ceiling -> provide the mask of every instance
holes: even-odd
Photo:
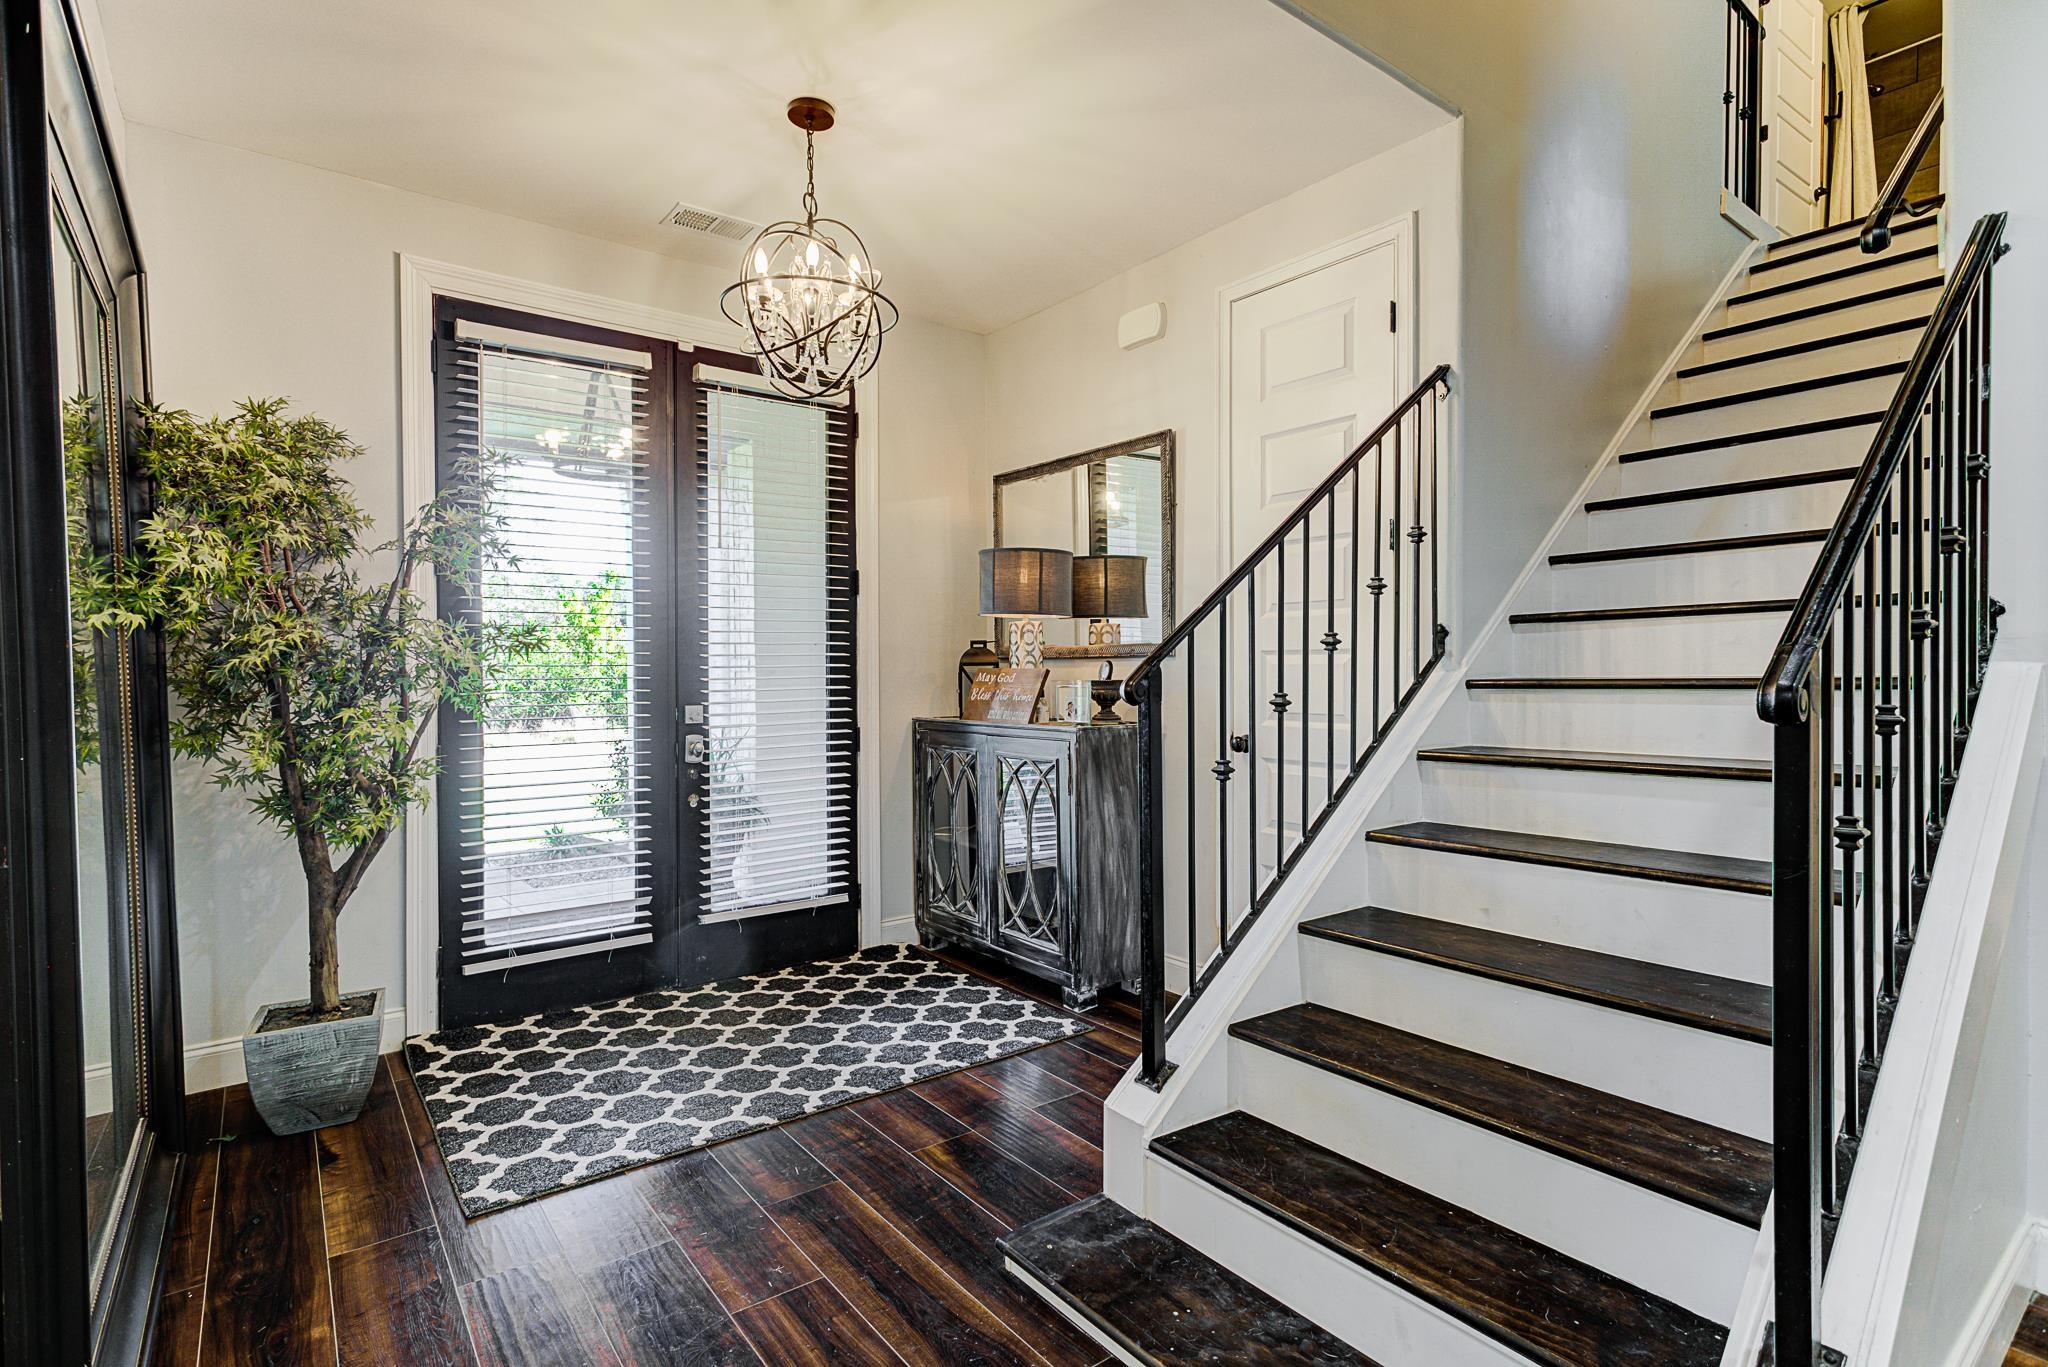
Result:
[[[286,0],[100,0],[113,83],[126,118],[667,254],[727,265],[742,247],[659,223],[677,201],[762,223],[795,214],[802,187],[802,137],[782,112],[794,94],[820,94],[838,106],[839,126],[818,139],[820,209],[857,227],[905,312],[978,332],[997,329],[1444,121],[1445,113],[1265,0],[614,0],[595,5],[539,0]]]

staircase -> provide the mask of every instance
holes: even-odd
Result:
[[[1359,905],[1296,926],[1302,1001],[1230,1025],[1228,1108],[1152,1139],[1146,1161],[1150,1223],[1099,1197],[1015,1232],[1003,1244],[1015,1272],[1130,1362],[1377,1362],[1384,1366],[1719,1364],[1771,1190],[1771,731],[1756,718],[1756,685],[1942,288],[1932,214],[1898,223],[1886,252],[1866,256],[1847,227],[1780,243],[1748,273],[1521,595],[1413,762],[1393,814],[1365,831]]]

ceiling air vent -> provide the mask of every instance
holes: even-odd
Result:
[[[664,224],[733,241],[747,241],[760,231],[761,225],[678,202],[660,219]]]

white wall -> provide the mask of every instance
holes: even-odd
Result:
[[[716,317],[720,271],[141,125],[129,125],[126,171],[148,269],[155,390],[159,401],[201,412],[223,411],[245,396],[281,394],[347,429],[367,453],[352,475],[358,496],[388,530],[398,524],[399,508],[398,256],[405,253],[699,317]],[[882,734],[866,738],[867,760],[881,769],[881,812],[881,876],[866,889],[886,919],[909,912],[908,717],[951,708],[953,664],[975,624],[971,553],[979,540],[982,339],[910,319],[891,336],[882,366],[879,409],[864,416],[880,459],[880,526],[859,529],[879,553],[861,610],[878,617],[880,650],[863,664],[862,686],[880,697]],[[305,994],[304,885],[289,842],[251,816],[241,799],[215,791],[198,766],[180,762],[175,772],[176,853],[188,1046],[238,1036],[259,1003]],[[388,1006],[403,1001],[402,855],[394,843],[375,867],[341,922],[344,987],[386,986]],[[195,1088],[218,1082],[208,1063],[213,1051],[192,1074]]]
[[[1719,215],[1725,5],[1664,0],[1553,0],[1549,3],[1503,3],[1499,0],[1275,0],[1463,113],[1462,373],[1456,432],[1463,479],[1451,514],[1457,529],[1452,648],[1484,624],[1655,373],[1749,241]]]
[[[1386,223],[1413,215],[1418,279],[1412,338],[1416,374],[1459,358],[1460,192],[1462,125],[1449,117],[1441,127],[1231,222],[987,338],[987,415],[982,490],[997,473],[1169,428],[1176,434],[1177,602],[1183,615],[1194,609],[1230,568],[1228,507],[1220,425],[1221,294],[1226,288]],[[1164,337],[1130,352],[1118,348],[1116,323],[1124,311],[1163,301],[1167,324]],[[1178,991],[1187,980],[1184,918],[1167,918],[1168,987]],[[1182,906],[1181,860],[1169,859],[1167,905]],[[1168,832],[1185,830],[1181,794],[1169,783]],[[1088,677],[1095,663],[1057,662],[1054,677]],[[992,512],[984,491],[979,531],[992,535]],[[1169,697],[1166,726],[1174,735],[1181,699]],[[1120,660],[1119,675],[1136,661]]]
[[[1442,127],[1225,225],[1075,297],[990,335],[987,341],[988,402],[983,488],[994,474],[1167,428],[1176,433],[1178,601],[1184,614],[1211,590],[1229,568],[1219,435],[1220,293],[1226,287],[1407,214],[1416,214],[1418,375],[1441,361],[1455,361],[1458,350],[1460,124],[1448,120]],[[1163,300],[1167,312],[1165,337],[1130,352],[1117,347],[1117,318],[1134,307]],[[981,530],[990,531],[991,510],[984,498]]]
[[[2048,455],[2041,436],[2048,428],[2048,391],[2038,380],[2048,369],[2048,179],[2038,150],[2048,139],[2048,103],[2041,98],[2040,75],[2048,65],[2048,8],[2029,0],[1947,0],[1944,43],[1946,110],[1942,155],[1948,257],[1953,260],[1979,216],[2002,209],[2010,214],[2005,240],[2015,248],[1996,269],[1993,357],[1991,592],[2008,607],[1995,652],[2003,660],[2048,660],[2048,543],[2039,534],[2039,521],[2048,504]],[[2025,1191],[2028,1211],[2037,1219],[2048,1218],[2048,993],[2035,990],[2027,1014]],[[2048,936],[2041,929],[2048,884],[2037,864],[2023,889],[2021,911],[2029,941],[2029,980],[2039,985],[2048,971]],[[2036,806],[2034,849],[2048,849],[2048,800]],[[2048,1266],[2028,1269],[2036,1288],[2048,1283]]]

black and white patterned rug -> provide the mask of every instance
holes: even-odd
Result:
[[[880,946],[850,956],[689,990],[660,991],[500,1024],[449,1030],[407,1041],[407,1058],[464,1212],[473,1216],[835,1106],[1091,1030],[1088,1023],[946,965],[914,946]]]

